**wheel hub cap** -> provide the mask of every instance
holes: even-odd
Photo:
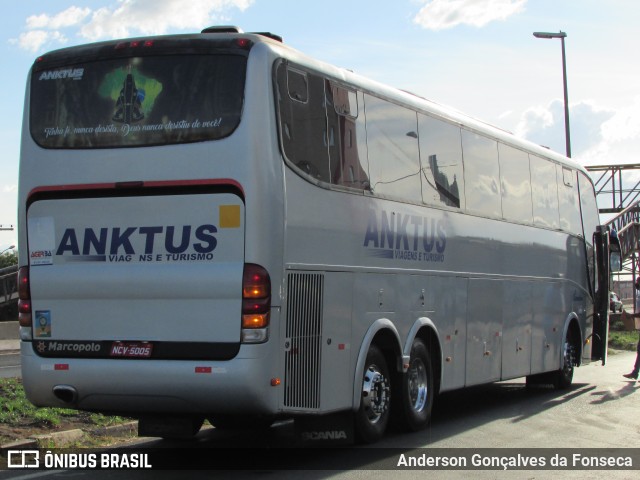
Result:
[[[388,409],[389,403],[389,383],[385,376],[378,370],[376,366],[371,365],[365,374],[363,383],[362,398],[364,408],[370,421],[373,423],[377,422],[383,414]]]

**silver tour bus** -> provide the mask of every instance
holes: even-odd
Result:
[[[216,426],[266,426],[278,418],[314,419],[340,417],[362,443],[380,439],[390,422],[412,431],[427,425],[437,393],[523,376],[528,382],[570,386],[574,367],[606,356],[608,235],[600,229],[593,184],[584,168],[569,159],[439,105],[305,56],[269,33],[247,34],[233,28],[209,28],[198,34],[160,36],[102,42],[53,51],[38,58],[31,69],[26,92],[19,185],[20,319],[22,371],[26,393],[33,404],[128,415],[139,419],[140,434],[168,437],[195,435],[205,418]],[[341,428],[325,434],[315,426],[306,438],[344,438]]]

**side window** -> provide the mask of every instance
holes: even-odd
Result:
[[[578,172],[578,178],[579,194],[584,237],[586,243],[587,257],[587,267],[591,285],[596,288],[597,277],[596,272],[595,254],[593,244],[593,235],[597,227],[600,223],[599,215],[593,186],[589,179],[581,172]]]
[[[467,211],[487,216],[502,217],[500,185],[499,184],[499,168],[497,142],[468,131],[462,130],[462,145],[464,164],[465,187]]]
[[[533,224],[532,202],[531,198],[532,192],[530,174],[529,155],[525,152],[512,147],[500,144],[499,149],[503,218],[507,220]]]
[[[307,74],[304,72],[296,70],[292,68],[287,68],[287,91],[290,99],[305,104],[308,102],[308,89],[309,91]]]
[[[283,63],[278,66],[277,78],[279,97],[280,130],[284,152],[287,158],[301,171],[317,180],[328,182],[330,177],[328,144],[330,140],[327,136],[327,118],[325,108],[324,81],[320,76],[290,67]]]
[[[534,224],[538,226],[557,229],[559,225],[558,188],[556,174],[556,164],[539,157],[530,155],[532,184]]]
[[[430,205],[455,207],[459,208],[464,207],[464,179],[462,161],[462,151],[460,133],[460,128],[440,120],[425,115],[419,114],[418,119],[420,153],[422,166],[422,197],[424,202]]]
[[[575,235],[582,235],[582,231],[580,217],[580,209],[578,192],[575,171],[557,164],[558,179],[563,181],[558,181],[559,197],[560,228]]]
[[[369,188],[369,184],[366,160],[367,156],[365,122],[364,115],[359,115],[359,103],[362,103],[362,94],[327,81],[325,83],[327,106],[327,114],[330,180],[332,184],[363,190]]]
[[[365,95],[365,105],[368,153],[371,189],[374,194],[407,200],[414,202],[421,202],[421,185],[416,112],[369,95]]]
[[[593,244],[593,235],[597,227],[600,223],[599,214],[593,186],[589,179],[581,172],[579,172],[579,191],[584,237],[588,244]]]

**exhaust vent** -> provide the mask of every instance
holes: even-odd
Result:
[[[287,307],[285,353],[285,390],[284,406],[302,409],[318,409],[320,401],[320,374],[322,339],[322,312],[324,275],[319,273],[289,273],[287,280],[288,289],[287,296]]]

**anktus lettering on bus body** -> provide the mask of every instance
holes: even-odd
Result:
[[[81,229],[67,228],[64,232],[55,252],[56,257],[62,257],[66,260],[77,261],[128,262],[136,261],[145,262],[209,261],[215,257],[213,253],[217,246],[216,234],[218,230],[216,226],[209,224],[194,227],[187,225],[179,227],[171,226],[116,227],[90,228]]]
[[[396,212],[377,211],[371,210],[369,217],[363,245],[367,250],[367,256],[408,261],[427,262],[444,262],[447,239],[444,222],[439,219],[407,214]]]

